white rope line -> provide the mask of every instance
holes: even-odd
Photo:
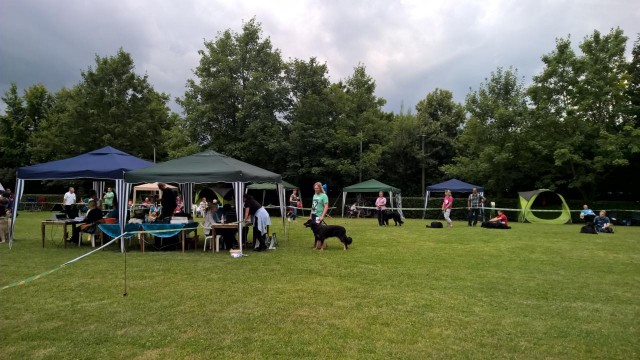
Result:
[[[528,210],[520,209],[509,208],[493,207],[486,207],[482,208],[478,208],[476,209],[493,210],[515,211],[520,212],[520,211],[543,212],[560,212],[565,210],[560,209],[554,210],[532,209],[526,209]],[[409,210],[409,211],[416,210],[425,210],[432,211],[436,210],[438,211],[442,211],[442,208],[410,208],[402,207],[402,211]],[[636,212],[640,212],[640,210],[620,209],[602,209],[608,212],[617,211]],[[364,209],[377,210],[377,207],[360,206],[356,206],[357,209]],[[469,210],[469,207],[455,207],[451,210]],[[580,212],[583,210],[568,210],[571,212]]]

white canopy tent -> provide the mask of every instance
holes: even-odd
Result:
[[[151,183],[148,183],[137,185],[133,187],[133,197],[132,204],[135,205],[137,198],[137,192],[140,191],[154,192],[157,193],[161,198],[162,194],[162,190],[161,192],[158,187],[159,182],[155,182]],[[177,187],[172,185],[167,184],[167,187],[171,189],[177,189]]]

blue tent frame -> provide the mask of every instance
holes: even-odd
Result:
[[[452,192],[472,192],[473,188],[477,188],[478,192],[482,195],[484,194],[484,189],[482,186],[470,184],[454,178],[446,181],[438,184],[431,185],[426,187],[424,208],[423,211],[423,220],[426,215],[426,210],[428,206],[428,202],[431,192],[444,192],[445,190],[449,190]]]
[[[94,188],[100,195],[104,187],[104,180],[116,180],[116,195],[118,200],[119,220],[123,232],[126,223],[128,191],[128,187],[124,186],[124,172],[149,167],[155,163],[141,159],[117,149],[108,146],[90,152],[73,157],[30,166],[22,167],[17,170],[16,183],[16,199],[12,211],[12,221],[10,229],[10,247],[13,243],[14,230],[19,203],[23,193],[25,180],[51,180],[74,179],[93,179],[102,181],[94,181]],[[122,250],[125,242],[121,242]]]

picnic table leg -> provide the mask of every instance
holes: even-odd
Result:
[[[186,231],[182,230],[182,254],[184,254],[185,248],[185,232]]]
[[[63,225],[63,238],[64,248],[66,248],[66,245],[67,241],[66,241],[68,234],[67,230],[67,226],[66,221]]]
[[[41,223],[41,228],[42,242],[42,246],[44,249],[45,243],[45,223],[43,223],[45,222]]]
[[[213,255],[216,251],[215,241],[216,235],[216,229],[212,227],[212,234],[211,243],[212,253]]]

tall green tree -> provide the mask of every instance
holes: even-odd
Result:
[[[442,180],[443,175],[440,169],[441,166],[451,163],[455,154],[454,144],[456,139],[461,131],[466,118],[465,110],[463,106],[453,101],[453,94],[449,91],[441,89],[436,89],[430,93],[416,105],[416,115],[421,125],[420,133],[421,141],[425,141],[425,151],[421,158],[420,165],[424,167],[426,174],[426,182],[433,182]]]
[[[147,159],[153,158],[154,146],[158,152],[164,152],[162,131],[168,124],[169,110],[167,106],[168,95],[156,92],[148,81],[148,77],[137,75],[134,71],[135,66],[131,55],[120,49],[115,56],[105,57],[96,56],[96,65],[81,73],[82,81],[70,89],[62,89],[56,96],[56,100],[48,117],[34,134],[39,143],[34,150],[36,156],[43,160],[51,160],[50,156],[62,158],[93,150],[100,147],[109,146],[125,150],[133,155]]]
[[[336,91],[329,81],[327,68],[326,64],[319,63],[316,58],[312,58],[307,61],[296,59],[288,62],[286,69],[286,82],[290,92],[289,97],[289,108],[285,114],[286,126],[288,137],[287,162],[282,171],[283,176],[297,183],[306,182],[312,182],[320,176],[324,176],[326,171],[325,165],[322,159],[327,157],[326,153],[327,149],[326,144],[331,141],[327,126],[331,119],[336,117],[336,109],[333,95]]]
[[[24,90],[24,96],[19,96],[17,84],[12,83],[8,91],[1,97],[6,105],[6,113],[0,117],[0,164],[0,181],[11,182],[15,179],[15,174],[18,167],[30,164],[32,157],[33,141],[32,135],[39,129],[41,121],[47,117],[53,102],[53,97],[42,84],[33,85]]]
[[[628,66],[624,55],[626,38],[620,29],[612,29],[606,36],[597,31],[584,39],[580,46],[583,54],[577,55],[573,52],[569,38],[556,40],[556,50],[542,57],[545,67],[541,73],[533,78],[533,83],[529,90],[534,107],[536,124],[540,131],[537,135],[539,145],[549,161],[545,178],[553,186],[566,187],[577,190],[584,199],[592,199],[603,189],[603,182],[619,168],[626,168],[634,148],[635,137],[632,122],[627,112]]]
[[[526,92],[522,79],[518,79],[517,70],[498,68],[491,76],[482,83],[479,89],[468,94],[466,100],[466,108],[470,116],[462,133],[456,141],[457,155],[453,164],[444,165],[442,169],[447,175],[482,184],[495,194],[502,195],[513,192],[516,187],[529,186],[532,166],[530,153],[525,133],[529,122]]]
[[[346,183],[380,177],[384,172],[380,165],[380,163],[387,139],[392,117],[381,110],[386,101],[375,94],[376,84],[373,78],[367,74],[365,65],[360,64],[355,67],[352,75],[345,80],[342,87],[333,87],[332,97],[337,116],[331,119],[326,130],[331,136],[331,140],[328,144],[328,156],[323,159],[325,166],[329,169],[336,169],[331,174],[334,182]]]
[[[421,167],[420,165],[427,155],[423,156],[421,139],[418,135],[423,133],[424,127],[421,121],[410,111],[405,112],[403,108],[399,113],[395,114],[389,129],[389,135],[382,158],[381,167],[384,171],[384,182],[401,188],[404,194],[421,194],[424,190],[421,185]],[[427,171],[427,176],[432,175]]]
[[[187,90],[183,98],[177,100],[184,110],[187,127],[192,138],[196,143],[205,148],[211,148],[230,156],[245,160],[256,165],[272,169],[283,155],[282,149],[284,145],[282,115],[286,109],[288,92],[284,82],[284,65],[279,50],[274,49],[269,38],[263,38],[261,26],[254,18],[244,24],[240,34],[227,29],[213,41],[204,41],[205,49],[198,51],[201,57],[198,67],[193,71],[198,80],[191,79],[187,81]]]

